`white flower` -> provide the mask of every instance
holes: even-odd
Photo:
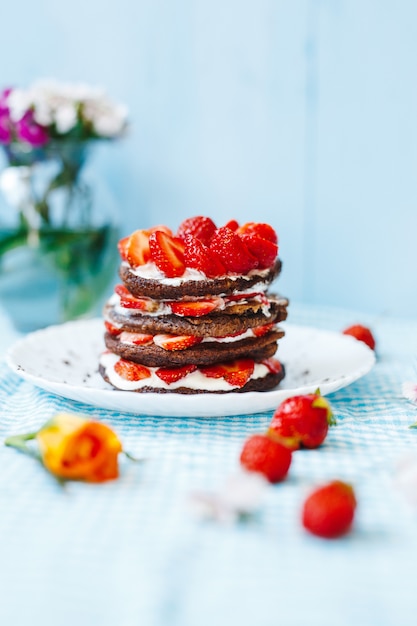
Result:
[[[110,138],[118,135],[123,131],[126,125],[127,117],[127,109],[122,105],[113,105],[103,97],[99,99],[91,99],[87,100],[83,108],[83,117],[91,123],[97,135]]]
[[[54,117],[57,131],[62,134],[69,132],[77,123],[77,111],[76,106],[72,103],[66,103],[61,106],[56,108]]]
[[[232,523],[245,516],[252,515],[259,507],[265,492],[269,484],[267,480],[259,473],[242,471],[229,477],[219,491],[211,493],[202,491],[191,494],[190,499],[192,505],[194,509],[201,517],[214,519],[221,522]]]
[[[30,179],[31,181],[31,168],[26,166],[12,166],[4,169],[0,174],[0,189],[9,204],[19,210],[27,204],[29,203],[31,196]]]
[[[16,122],[20,120],[26,112],[32,105],[32,95],[30,90],[17,89],[13,89],[8,97],[8,105],[10,112],[10,116],[12,121]]]
[[[47,127],[54,124],[58,133],[64,135],[70,131],[78,122],[79,111],[81,110],[81,121],[90,125],[97,136],[109,138],[119,136],[124,130],[127,123],[127,109],[122,105],[111,102],[102,89],[81,83],[62,83],[52,80],[42,80],[34,83],[27,89],[13,89],[8,98],[12,121],[19,121],[27,111],[32,108],[35,121],[41,125]]]

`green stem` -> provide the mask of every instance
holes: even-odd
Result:
[[[5,439],[4,444],[7,446],[12,447],[28,455],[41,460],[39,453],[38,453],[26,445],[26,441],[30,441],[35,439],[38,431],[34,432],[11,436]]]
[[[30,441],[35,439],[39,431],[34,432],[11,436],[5,439],[4,442],[5,445],[14,448],[38,461],[44,466],[42,458],[38,451],[35,450],[26,445],[26,441]],[[61,487],[65,485],[65,480],[49,472],[54,479]]]
[[[123,450],[123,454],[131,461],[140,463],[145,461],[145,459],[143,458],[139,458],[135,457],[129,453],[127,451]]]

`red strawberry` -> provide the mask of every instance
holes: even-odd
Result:
[[[129,236],[126,248],[126,259],[131,266],[135,267],[146,264],[150,260],[149,237],[149,231],[145,230],[137,230]]]
[[[274,262],[278,253],[278,246],[274,243],[255,234],[241,234],[241,238],[251,254],[258,260],[258,268],[263,269],[270,267]]]
[[[187,235],[192,236],[207,246],[209,245],[212,237],[216,230],[216,225],[209,217],[197,216],[184,220],[180,225],[177,232],[177,237],[184,240]]]
[[[134,344],[135,345],[146,345],[152,343],[153,339],[153,336],[148,334],[139,333],[127,331],[121,332],[120,338],[119,338],[121,342]]]
[[[268,224],[264,223],[260,223],[248,222],[240,227],[237,232],[239,234],[256,235],[264,239],[277,244],[278,240],[277,235],[274,229]]]
[[[329,425],[335,424],[329,403],[318,393],[305,395],[293,396],[283,401],[278,407],[273,416],[269,429],[271,436],[276,436],[285,441],[292,450],[296,450],[301,447],[310,448],[315,448],[321,445],[325,439],[327,435]]]
[[[178,277],[183,275],[185,270],[184,257],[184,243],[179,239],[173,237],[161,230],[157,230],[152,233],[149,238],[149,244],[151,259],[164,274],[168,277]]]
[[[275,324],[274,323],[270,323],[265,325],[257,327],[256,327],[252,329],[253,333],[256,337],[260,337],[266,334],[272,330],[274,328]]]
[[[190,336],[185,335],[181,336],[166,334],[156,334],[153,339],[156,345],[166,350],[170,351],[183,350],[194,345],[199,343],[202,341],[202,337]]]
[[[249,300],[257,296],[262,295],[258,292],[251,292],[253,293],[238,294],[230,295],[225,298],[229,301]]]
[[[225,363],[208,366],[202,366],[200,369],[204,375],[210,378],[222,378],[232,386],[242,388],[249,380],[254,370],[254,361],[251,359],[242,359]]]
[[[347,328],[343,332],[343,334],[352,336],[358,340],[364,342],[367,346],[373,350],[375,349],[376,343],[373,335],[370,329],[364,326],[358,324]]]
[[[155,372],[156,375],[167,384],[170,384],[179,380],[183,378],[197,369],[197,366],[191,364],[176,368],[158,368]]]
[[[104,324],[106,329],[109,334],[115,336],[120,335],[121,331],[122,333],[122,329],[118,328],[106,320],[105,319]]]
[[[265,435],[252,435],[244,444],[240,457],[240,462],[246,470],[262,473],[271,483],[276,483],[283,480],[287,475],[292,459],[292,454],[290,450],[280,443],[271,439]]]
[[[120,296],[120,304],[122,307],[147,311],[149,312],[154,311],[156,306],[153,300],[145,297],[141,298],[136,297],[131,294],[124,285],[116,285],[114,290],[116,294]]]
[[[233,220],[230,220],[224,225],[234,232],[239,228],[239,224],[236,220],[232,219]]]
[[[173,236],[172,230],[168,227],[164,225],[157,225],[148,229],[149,235],[156,231],[162,231],[166,233],[167,235],[172,236]]]
[[[114,364],[114,369],[118,375],[126,380],[131,381],[138,381],[147,378],[151,376],[150,370],[146,367],[140,364],[130,361],[124,359],[120,359]]]
[[[269,370],[272,374],[277,374],[281,372],[282,370],[282,365],[277,359],[273,358],[269,358],[262,361],[262,362]]]
[[[127,249],[130,238],[130,236],[127,236],[119,241],[117,245],[121,259],[124,261],[127,261]]]
[[[195,317],[199,317],[208,314],[217,308],[222,304],[222,299],[214,297],[210,299],[191,301],[174,301],[169,303],[172,312],[177,315]]]
[[[186,267],[194,268],[204,273],[207,277],[212,278],[226,274],[226,270],[218,258],[210,250],[210,249],[199,240],[190,235],[185,235],[184,240],[185,245],[184,258]]]
[[[218,256],[228,271],[235,273],[244,274],[257,267],[258,263],[257,259],[251,254],[240,237],[227,227],[221,227],[215,233],[210,244],[210,250]]]
[[[305,529],[313,534],[323,538],[336,538],[345,534],[350,530],[354,517],[355,511],[357,504],[353,488],[348,484],[337,480],[329,483],[315,490],[306,500],[303,506],[302,513],[302,523]]]

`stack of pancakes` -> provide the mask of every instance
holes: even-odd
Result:
[[[269,285],[281,272],[281,263],[277,256],[269,267],[256,267],[244,273],[231,272],[222,267],[222,275],[209,277],[203,271],[187,265],[187,247],[196,243],[189,237],[185,237],[185,262],[182,244],[174,252],[184,264],[184,269],[177,270],[170,276],[160,269],[159,257],[155,256],[156,264],[147,248],[139,266],[128,251],[133,244],[131,238],[125,238],[119,247],[122,257],[120,272],[122,284],[117,285],[104,310],[106,351],[100,358],[100,371],[104,379],[117,389],[141,392],[209,393],[263,391],[273,389],[284,378],[284,366],[273,357],[277,349],[277,342],[285,333],[276,325],[287,317],[288,299],[268,293]],[[164,250],[169,243],[174,248],[178,239],[166,232],[163,237]],[[139,232],[150,236],[156,230]]]

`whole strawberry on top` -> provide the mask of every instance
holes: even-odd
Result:
[[[376,342],[371,330],[367,327],[360,324],[356,324],[346,328],[342,334],[349,335],[362,342],[366,344],[370,349],[375,350]]]
[[[268,430],[271,436],[282,440],[292,450],[297,450],[301,448],[316,448],[322,444],[327,435],[329,426],[336,423],[329,403],[317,392],[313,394],[294,396],[283,401],[278,407],[274,414]]]
[[[317,536],[330,539],[339,537],[347,533],[351,528],[353,522],[357,504],[353,488],[348,484],[338,480],[335,480],[315,490],[306,500],[303,506],[302,513],[302,523],[305,529]]]

